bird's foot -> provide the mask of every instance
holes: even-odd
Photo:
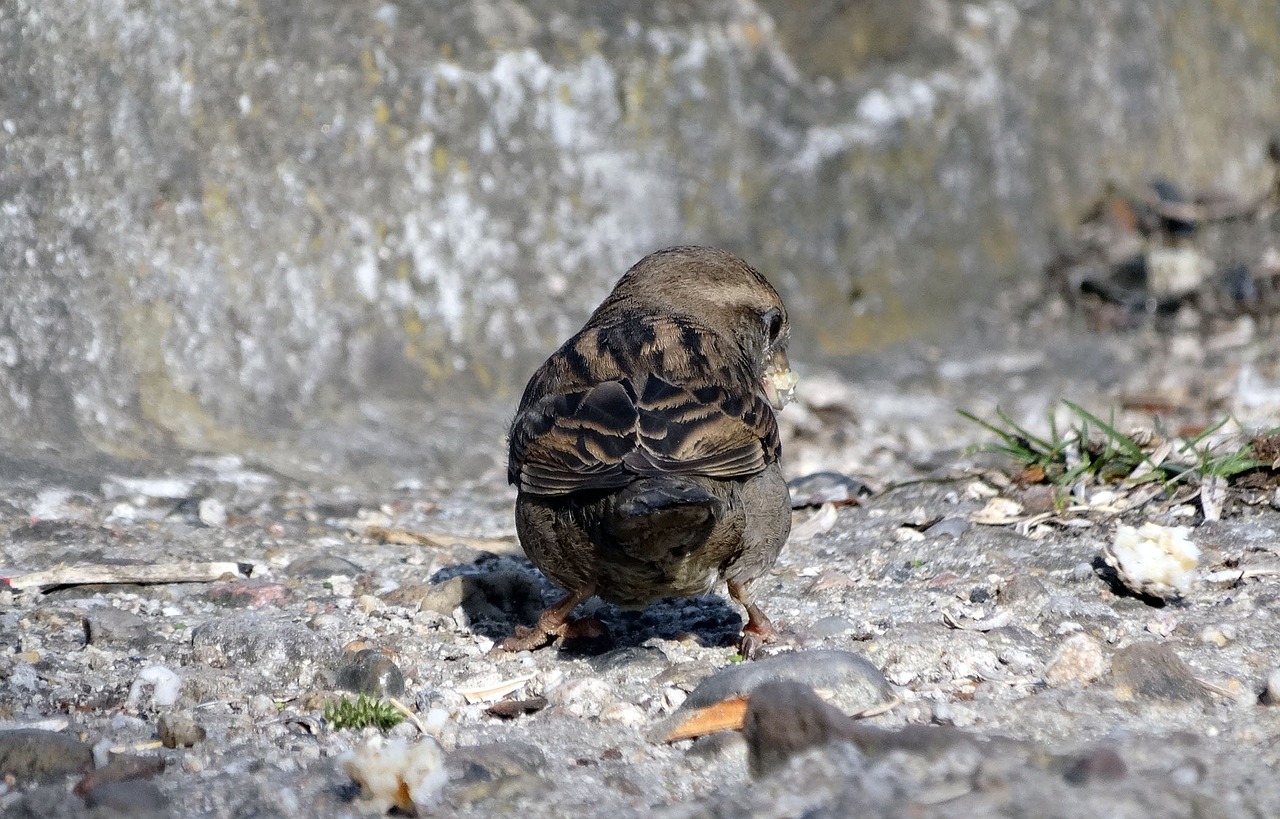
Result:
[[[752,660],[758,658],[765,643],[773,640],[776,634],[775,629],[762,614],[760,622],[749,621],[744,628],[739,641],[738,649],[744,660]]]
[[[562,619],[558,622],[550,622],[545,613],[533,627],[518,626],[514,635],[497,643],[496,648],[501,651],[512,652],[537,650],[550,644],[579,639],[605,639],[609,637],[609,632],[603,621],[593,617],[574,620]]]

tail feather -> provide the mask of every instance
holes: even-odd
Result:
[[[726,510],[726,502],[698,484],[685,479],[662,477],[638,480],[618,493],[606,523],[610,539],[625,553],[642,560],[660,560],[669,556],[678,557],[702,544]]]

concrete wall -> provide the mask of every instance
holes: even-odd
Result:
[[[1038,275],[1054,232],[1067,226],[1108,177],[1136,183],[1159,171],[1187,185],[1260,186],[1266,137],[1280,122],[1280,15],[1274,0],[976,0],[855,0],[843,2],[366,2],[362,0],[7,0],[0,5],[0,437],[73,441],[122,450],[155,440],[226,449],[263,430],[316,418],[368,397],[422,398],[448,393],[510,394],[545,353],[575,327],[621,272],[647,250],[677,242],[715,243],[741,252],[779,284],[798,319],[797,358],[834,356],[946,326],[964,301],[989,299],[1009,283]]]

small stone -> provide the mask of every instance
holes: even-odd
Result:
[[[1064,773],[1065,780],[1074,785],[1083,785],[1095,782],[1112,782],[1122,780],[1127,774],[1127,767],[1123,760],[1115,750],[1103,747],[1092,750],[1079,756],[1070,762]]]
[[[699,708],[736,696],[747,696],[759,685],[769,681],[791,680],[812,688],[833,691],[831,702],[845,713],[855,713],[893,700],[895,696],[893,689],[880,671],[866,658],[850,652],[825,649],[781,653],[761,660],[730,665],[702,681],[683,704],[682,709]]]
[[[1203,643],[1221,648],[1234,641],[1236,634],[1236,626],[1229,624],[1215,624],[1206,626],[1199,632],[1199,639]]]
[[[1106,672],[1106,662],[1101,643],[1082,631],[1071,635],[1064,640],[1053,657],[1049,662],[1044,673],[1044,680],[1048,685],[1057,686],[1073,683],[1085,685],[1101,677]]]
[[[334,576],[354,577],[363,573],[363,569],[351,561],[335,555],[326,554],[300,558],[291,562],[283,571],[290,576],[320,580],[324,580]]]
[[[207,527],[221,527],[227,525],[228,515],[224,502],[216,498],[208,497],[200,501],[198,507],[198,519]]]
[[[358,694],[362,693],[379,698],[403,696],[405,688],[404,675],[396,663],[377,650],[367,648],[357,652],[337,673],[336,683],[339,688]]]
[[[1117,652],[1112,661],[1113,683],[1117,699],[1124,701],[1141,700],[1173,702],[1205,702],[1208,698],[1207,692],[1195,677],[1193,672],[1169,645],[1148,642],[1133,644]]]
[[[205,599],[217,606],[228,608],[241,608],[256,609],[275,603],[287,601],[291,596],[289,589],[281,583],[265,580],[248,579],[214,583],[204,594]]]
[[[105,783],[89,791],[85,796],[86,806],[92,809],[100,807],[109,809],[121,814],[134,815],[145,812],[153,812],[161,810],[167,806],[168,800],[154,783],[141,780],[127,780]]]
[[[89,611],[84,620],[87,643],[100,647],[114,645],[140,648],[148,645],[154,640],[146,621],[134,613],[114,608],[97,608]]]
[[[845,634],[856,629],[857,625],[845,618],[837,615],[830,615],[817,620],[808,630],[814,636],[820,638],[833,637]]]
[[[277,620],[253,613],[238,616],[220,617],[195,628],[192,633],[192,647],[196,659],[215,668],[236,668],[242,676],[270,682],[272,691],[283,682],[310,683],[319,669],[329,667],[336,655],[333,645],[305,626],[284,620]]]
[[[206,738],[207,734],[205,729],[189,716],[182,714],[167,714],[161,716],[157,723],[157,730],[159,738],[166,748],[192,747]]]
[[[1042,582],[1034,576],[1025,574],[1016,574],[1003,582],[998,592],[998,600],[1001,604],[1020,603],[1043,603],[1048,597],[1048,591]]]
[[[924,534],[930,537],[943,537],[958,538],[971,528],[971,524],[967,519],[960,517],[948,517],[941,520],[925,529]]]
[[[823,471],[796,478],[788,482],[793,507],[820,506],[826,503],[842,504],[853,503],[861,498],[870,496],[872,492],[868,486],[855,478],[837,472]]]
[[[511,741],[458,748],[449,755],[447,766],[454,790],[451,801],[461,806],[499,797],[508,801],[523,797],[537,796],[551,790],[553,786],[541,775],[546,766],[546,757],[539,748],[531,744],[515,741]]]
[[[70,736],[49,731],[30,729],[0,731],[0,781],[10,776],[22,783],[40,783],[52,781],[72,773],[85,773],[93,768],[93,754],[90,746]]]

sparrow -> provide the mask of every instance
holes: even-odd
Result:
[[[531,562],[566,593],[529,628],[522,626],[498,647],[512,651],[537,649],[558,639],[606,634],[599,620],[569,620],[570,611],[593,595],[621,607],[642,608],[661,597],[701,595],[721,581],[748,616],[738,645],[744,657],[752,657],[776,632],[749,593],[750,584],[773,566],[790,530],[790,495],[779,465],[781,448],[775,414],[791,398],[797,379],[787,363],[788,314],[777,292],[762,275],[734,254],[707,247],[674,247],[649,254],[627,271],[580,331],[554,352],[529,380],[510,429],[508,478],[517,488],[515,519],[520,544]]]

